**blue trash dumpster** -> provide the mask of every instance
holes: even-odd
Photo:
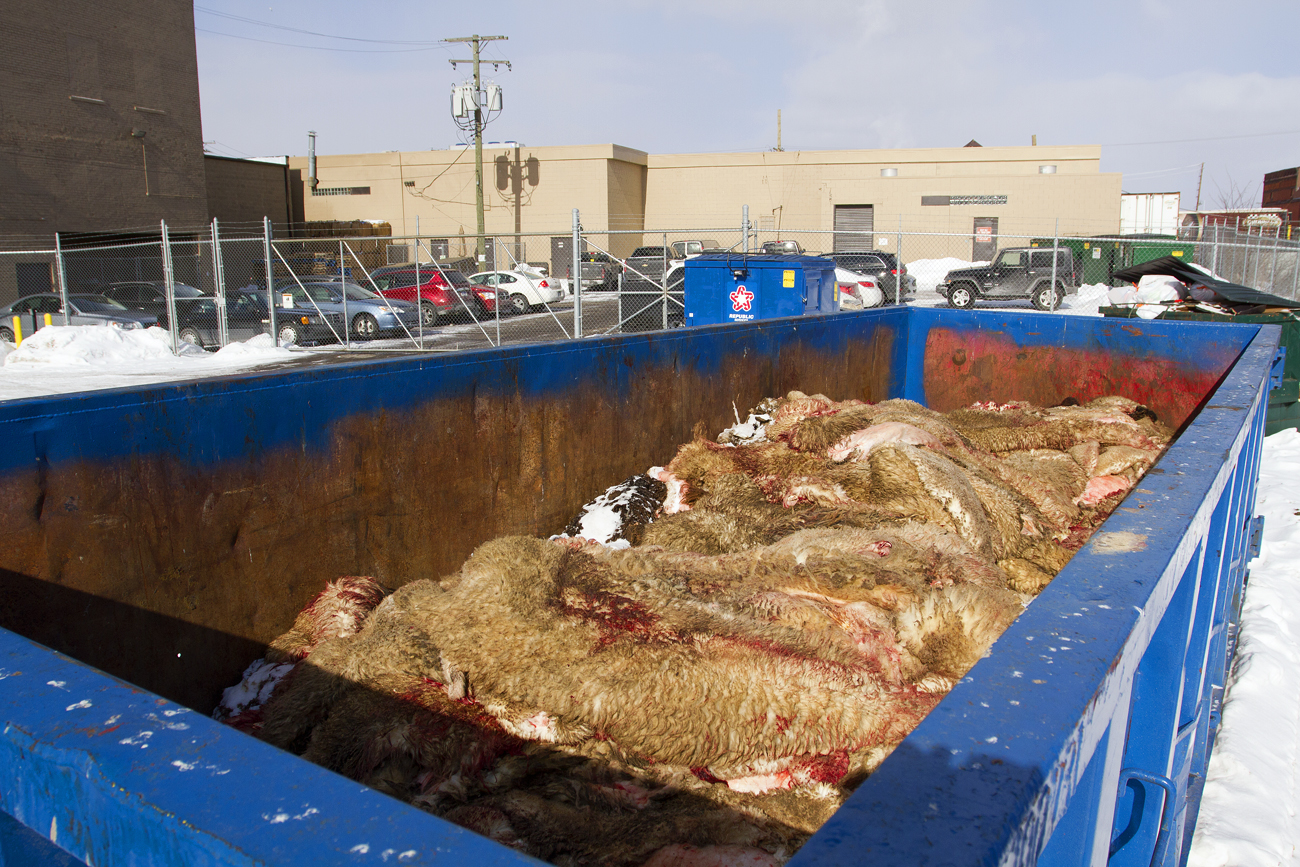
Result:
[[[740,322],[817,313],[833,313],[839,310],[837,287],[832,260],[808,255],[711,253],[698,256],[685,261],[685,295],[686,325],[704,325]]]
[[[790,864],[1179,864],[1194,826],[1199,781],[1208,763],[1246,569],[1259,533],[1253,509],[1269,389],[1281,379],[1278,326],[1051,317],[1027,313],[889,307],[848,315],[782,319],[447,355],[373,360],[0,403],[0,587],[0,851],[6,863],[301,864],[535,863],[529,858],[214,722],[205,714],[329,579],[368,574],[389,586],[453,573],[478,544],[500,535],[556,533],[594,492],[670,457],[698,423],[717,431],[734,422],[733,410],[794,389],[873,402],[901,396],[944,411],[991,399],[1051,405],[1116,393],[1141,401],[1181,434],[1110,518],[979,662],[793,859]]]

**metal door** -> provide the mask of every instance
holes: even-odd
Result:
[[[990,261],[994,258],[997,249],[998,217],[975,217],[973,223],[973,235],[972,260],[977,262],[984,261]]]
[[[835,205],[834,210],[834,231],[833,248],[835,252],[869,250],[874,248],[872,235],[874,231],[874,205]]]
[[[555,277],[562,278],[572,278],[572,236],[552,236],[551,241],[551,253],[550,274]]]

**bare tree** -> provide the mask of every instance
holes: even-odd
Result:
[[[1262,192],[1259,185],[1250,186],[1240,185],[1227,172],[1227,189],[1223,188],[1215,181],[1215,186],[1219,209],[1239,209],[1259,207],[1262,202]]]

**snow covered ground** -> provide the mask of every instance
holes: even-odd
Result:
[[[1239,649],[1219,736],[1209,770],[1189,864],[1193,867],[1272,867],[1295,858],[1300,835],[1300,581],[1295,580],[1300,547],[1300,433],[1289,429],[1266,439],[1256,513],[1266,516],[1261,556],[1253,562],[1245,600]],[[186,344],[180,357],[171,353],[168,333],[159,328],[131,331],[99,326],[53,326],[41,330],[16,349],[0,340],[0,400],[226,375],[298,356],[304,351],[277,347],[267,334],[211,353]],[[954,258],[907,263],[909,272],[917,277],[917,305],[933,307],[945,303],[933,288],[949,270],[974,264]],[[1096,316],[1106,300],[1107,286],[1086,286],[1067,298],[1061,313]],[[1014,309],[1032,311],[1027,301]]]
[[[19,348],[0,340],[0,400],[158,383],[228,374],[295,357],[304,351],[276,346],[270,335],[261,335],[211,353],[189,344],[182,344],[182,354],[173,356],[169,333],[161,328],[126,330],[109,326],[49,326],[28,337]]]

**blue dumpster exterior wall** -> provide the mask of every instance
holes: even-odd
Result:
[[[537,489],[541,505],[474,528],[477,532],[549,532],[594,490],[588,475],[617,481],[683,442],[696,420],[724,427],[732,408],[792,388],[874,400],[903,395],[945,410],[973,399],[1053,401],[1128,392],[1175,424],[1196,417],[1105,525],[952,692],[795,858],[792,864],[1100,864],[1118,837],[1114,862],[1176,864],[1192,828],[1197,793],[1187,785],[1205,770],[1252,538],[1254,497],[1268,391],[1276,377],[1278,327],[1094,320],[1036,315],[896,308],[440,357],[365,363],[0,404],[0,503],[6,504],[0,574],[10,591],[52,587],[80,593],[54,613],[93,631],[94,599],[116,597],[104,616],[156,629],[132,677],[180,694],[188,678],[232,684],[259,639],[252,627],[222,643],[245,619],[276,635],[324,579],[346,572],[411,572],[428,551],[400,534],[389,541],[373,527],[345,538],[353,560],[342,565],[319,537],[301,538],[288,517],[279,531],[259,512],[227,517],[220,496],[254,470],[282,480],[284,464],[323,486],[312,521],[333,528],[386,504],[420,518],[404,488],[356,486],[328,502],[332,477],[361,479],[368,471],[347,446],[371,426],[400,433],[413,448],[389,447],[369,460],[422,488],[416,466],[430,463],[470,476],[455,494]],[[0,810],[85,863],[217,863],[534,863],[523,856],[322,770],[13,632],[0,630]],[[120,564],[94,528],[131,502],[88,502],[103,474],[152,497],[151,510],[175,512],[147,530],[167,537],[174,561],[146,564],[131,547]],[[492,445],[495,427],[514,445],[576,411],[583,426],[558,432],[539,460],[562,465],[546,477],[523,455],[507,466]],[[416,426],[464,416],[481,431],[477,450],[431,452]],[[210,554],[202,565],[215,588],[194,586],[185,546],[228,536],[233,528],[253,541],[232,542],[233,561],[256,560],[249,572]],[[9,862],[41,861],[38,839],[0,821],[0,848]],[[22,627],[82,647],[31,608]],[[300,505],[289,493],[267,487],[274,513]],[[484,538],[445,540],[455,557]],[[169,581],[203,602],[187,610],[187,595],[168,596]],[[78,571],[78,549],[98,558],[93,570]],[[620,435],[629,439],[620,450],[589,448]],[[325,562],[286,571],[309,551]],[[246,586],[270,591],[249,607]],[[130,669],[131,660],[109,655],[105,663]],[[570,493],[563,475],[581,476]]]
[[[704,254],[686,261],[684,274],[686,325],[707,325],[733,323],[817,313],[835,313],[839,311],[837,286],[834,275],[834,262],[815,256],[760,254]]]

